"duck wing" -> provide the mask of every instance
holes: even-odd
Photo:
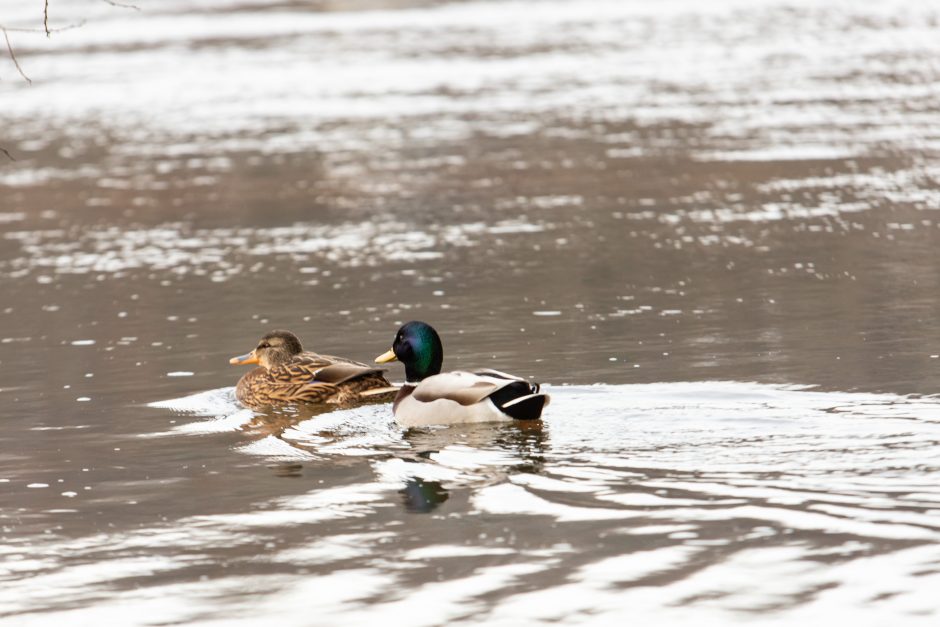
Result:
[[[271,368],[269,372],[272,379],[280,383],[300,383],[304,384],[321,383],[339,384],[361,376],[384,372],[380,369],[347,359],[313,353],[304,353],[297,356],[289,362]]]
[[[390,387],[389,383],[383,376],[384,369],[378,368],[350,360],[312,353],[303,353],[288,363],[273,368],[268,372],[273,382],[284,388],[283,393],[291,395],[295,398],[318,397],[325,394],[335,393],[341,387],[358,392],[373,389]]]
[[[382,376],[384,369],[350,363],[337,363],[319,369],[315,373],[315,383],[322,383],[338,385],[357,379],[372,375]]]
[[[374,365],[367,364],[343,357],[331,355],[314,353],[307,351],[298,356],[298,359],[307,359],[319,362],[323,362],[327,365],[336,364],[346,364],[369,368],[374,368]]]
[[[414,399],[420,402],[431,402],[435,400],[444,399],[456,402],[461,405],[466,406],[473,405],[481,402],[503,388],[516,382],[526,383],[519,378],[496,371],[479,371],[475,372],[459,371],[453,371],[432,376],[423,380],[416,386],[412,395]]]

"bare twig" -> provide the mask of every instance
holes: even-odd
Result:
[[[31,85],[32,80],[25,74],[18,61],[11,43],[6,28],[0,27],[3,33],[10,56],[16,68],[21,76]]]
[[[12,161],[16,161],[16,160],[5,148],[1,147],[0,148],[0,153],[4,154],[7,157]]]
[[[49,28],[47,21],[44,20],[44,28],[30,28],[8,27],[0,24],[0,29],[3,33],[10,58],[14,63],[19,73],[28,83],[32,83],[31,79],[26,75],[19,63],[9,38],[9,32],[36,33],[45,33],[47,37],[54,33],[65,31],[80,27],[85,24],[85,20],[59,28]],[[48,0],[46,0],[46,6],[48,6]]]
[[[46,30],[39,28],[31,28],[9,27],[0,26],[0,27],[9,32],[38,33],[44,33]],[[57,33],[85,26],[86,20],[82,20],[82,21],[58,28],[50,28],[48,32],[51,33]]]
[[[113,0],[101,0],[104,2],[112,6],[131,9],[138,11],[140,11],[139,7],[134,5],[117,2]]]
[[[51,34],[64,31],[83,26],[85,24],[85,20],[59,28],[49,28],[49,0],[44,0],[43,13],[43,25],[42,29],[32,28],[9,28],[0,24],[0,29],[3,33],[9,55],[20,75],[31,85],[32,81],[25,73],[19,63],[12,45],[9,38],[9,32],[39,32],[44,33],[47,37],[51,37]],[[141,11],[139,7],[114,0],[101,0],[113,6]],[[11,156],[4,149],[4,155]]]

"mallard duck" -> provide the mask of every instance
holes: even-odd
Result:
[[[538,420],[551,398],[540,391],[540,386],[515,376],[489,369],[441,373],[443,349],[439,334],[429,325],[417,320],[403,325],[398,331],[391,349],[375,359],[377,364],[398,360],[404,364],[407,382],[400,389],[394,401],[393,410],[396,420],[404,426],[417,426],[516,420]]]
[[[383,376],[383,370],[344,358],[304,351],[299,339],[291,331],[275,330],[263,336],[252,351],[244,355],[231,358],[230,363],[234,365],[256,364],[260,366],[242,376],[236,387],[236,398],[244,404],[251,406],[298,402],[315,403],[341,403],[378,397],[396,391]]]

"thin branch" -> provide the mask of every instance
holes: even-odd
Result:
[[[22,77],[31,85],[32,81],[25,73],[21,67],[17,59],[13,48],[8,35],[6,28],[0,27],[3,32],[7,47],[11,58],[16,68]]]
[[[46,36],[49,37],[51,36],[50,30],[48,24],[48,12],[49,4],[48,0],[44,0],[43,24]]]
[[[104,2],[112,6],[123,8],[134,9],[132,10],[140,11],[141,9],[137,6],[130,4],[121,3],[113,0],[101,0]]]
[[[0,147],[0,153],[2,153],[12,161],[16,161],[16,160],[9,152],[9,151],[2,147]]]
[[[45,29],[37,28],[3,27],[5,26],[0,25],[1,28],[9,32],[38,33],[45,33]],[[56,28],[51,28],[47,31],[50,33],[57,33],[85,26],[86,20],[82,20],[79,22],[62,27]]]

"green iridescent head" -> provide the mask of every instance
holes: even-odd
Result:
[[[416,382],[440,373],[443,360],[443,347],[439,336],[433,328],[426,323],[418,321],[412,321],[405,324],[398,330],[391,350],[375,359],[378,364],[398,360],[405,365],[407,382]]]

